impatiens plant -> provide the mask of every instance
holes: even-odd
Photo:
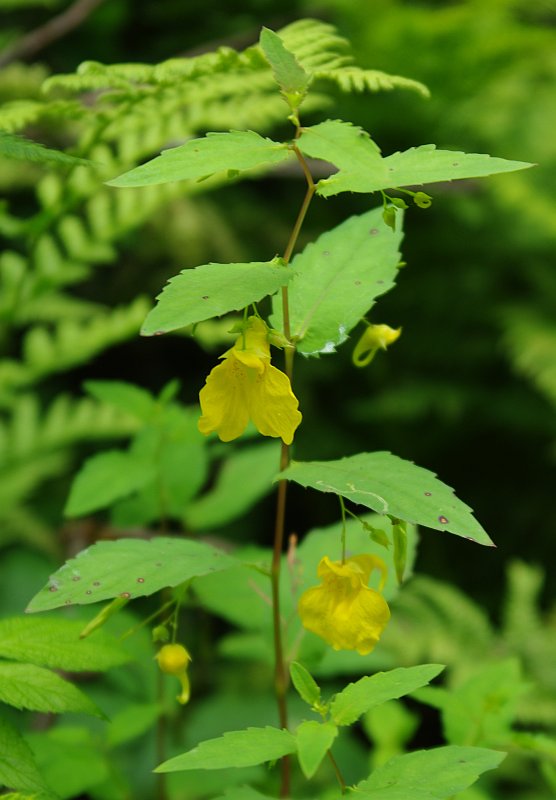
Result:
[[[365,452],[328,461],[292,460],[292,445],[307,413],[295,395],[294,369],[301,372],[310,358],[325,360],[354,336],[353,363],[362,368],[398,339],[401,332],[375,319],[374,302],[395,285],[401,263],[402,213],[423,213],[432,200],[419,186],[525,169],[530,164],[422,146],[384,156],[368,132],[347,121],[333,118],[307,125],[301,113],[314,114],[327,83],[334,82],[343,90],[409,88],[426,96],[427,88],[411,80],[357,67],[349,61],[341,39],[322,25],[322,41],[303,35],[320,27],[306,21],[277,32],[264,28],[259,43],[237,57],[242,68],[272,79],[283,102],[283,122],[293,127],[283,142],[264,137],[251,130],[234,130],[193,138],[108,181],[115,193],[180,181],[237,179],[293,164],[307,185],[281,256],[259,262],[203,265],[182,271],[164,288],[143,326],[144,336],[190,329],[228,314],[234,340],[199,389],[200,411],[180,408],[170,391],[156,400],[137,388],[115,383],[95,387],[117,406],[125,394],[142,424],[129,450],[92,456],[75,480],[66,511],[72,517],[110,506],[114,519],[152,523],[158,514],[161,535],[98,542],[66,563],[30,603],[29,612],[111,600],[86,631],[87,635],[116,614],[128,601],[162,592],[159,606],[143,623],[152,623],[160,671],[181,681],[180,705],[188,703],[190,692],[188,667],[196,658],[192,636],[178,631],[179,609],[197,603],[248,632],[229,642],[250,658],[273,662],[277,720],[227,732],[152,766],[159,773],[250,767],[279,761],[279,780],[254,778],[256,786],[229,787],[220,797],[229,800],[263,800],[270,797],[308,796],[311,781],[325,759],[331,764],[338,785],[319,789],[319,797],[338,798],[342,793],[363,800],[429,800],[454,797],[503,760],[503,752],[461,744],[397,755],[349,788],[340,749],[340,731],[384,703],[416,692],[438,676],[444,667],[434,664],[399,667],[365,676],[325,699],[314,676],[337,658],[359,659],[359,673],[369,670],[367,655],[376,648],[392,614],[388,604],[412,569],[417,525],[444,531],[490,547],[492,541],[464,503],[431,472],[388,452]],[[248,494],[259,476],[267,489],[276,481],[276,512],[268,550],[221,546],[221,542],[168,534],[168,520],[195,533],[211,529],[220,498]],[[228,494],[218,484],[206,496],[196,497],[205,481],[208,448],[223,448],[209,438],[215,433],[223,443],[252,438],[254,430],[281,441],[272,452],[264,450],[264,465],[272,456],[273,476],[263,464],[261,447]],[[330,198],[345,192],[379,197],[379,204],[348,218],[300,250],[297,242],[314,198]],[[298,527],[286,514],[289,483],[337,496],[339,524],[297,539]],[[308,709],[289,714],[291,683]],[[239,459],[248,449],[240,446],[231,456]],[[175,62],[175,76],[186,68]],[[301,769],[292,771],[292,755]]]

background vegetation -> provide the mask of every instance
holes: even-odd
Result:
[[[328,91],[318,110],[361,124],[387,153],[435,140],[437,146],[537,162],[540,168],[483,181],[438,185],[431,208],[407,215],[404,269],[396,291],[382,300],[373,321],[404,327],[400,342],[364,372],[353,368],[347,346],[334,360],[308,361],[296,387],[306,419],[296,440],[297,457],[334,458],[364,449],[388,449],[440,474],[473,508],[499,549],[479,552],[464,541],[428,532],[419,545],[417,576],[402,595],[393,632],[376,654],[376,667],[436,660],[453,666],[449,681],[461,686],[479,659],[516,655],[534,688],[519,705],[517,721],[543,735],[555,734],[556,706],[553,540],[556,512],[552,502],[556,437],[555,202],[556,154],[551,133],[556,126],[554,3],[507,0],[417,3],[401,0],[250,1],[218,3],[164,1],[99,3],[83,23],[35,53],[22,37],[65,9],[62,1],[4,0],[0,5],[5,63],[0,72],[0,129],[110,165],[110,175],[93,174],[85,168],[17,161],[6,147],[1,162],[0,255],[0,520],[0,600],[3,616],[19,615],[56,565],[93,541],[136,526],[141,516],[132,506],[64,522],[63,511],[72,478],[87,455],[126,442],[141,431],[141,417],[124,411],[84,381],[119,380],[137,384],[157,396],[173,378],[183,427],[226,330],[207,326],[198,342],[187,335],[146,339],[137,335],[146,312],[167,278],[186,267],[213,261],[264,260],[282,251],[303,187],[300,176],[280,169],[256,182],[171,186],[118,194],[101,181],[189,135],[237,126],[275,133],[280,116],[263,83],[246,87],[231,77],[212,95],[201,71],[180,94],[165,91],[164,85],[106,73],[98,64],[65,81],[48,76],[75,72],[80,62],[157,62],[226,45],[241,49],[256,41],[261,24],[277,28],[305,15],[332,22],[350,39],[360,64],[420,80],[432,90],[429,101],[410,91],[346,96]],[[268,677],[257,660],[243,673],[236,668],[242,644],[229,636],[229,624],[191,608],[184,628],[195,630],[199,655],[193,668],[197,697],[180,747],[244,722],[246,686],[260,688],[261,720],[272,702],[263,691]],[[140,666],[92,687],[116,709],[134,700],[137,713],[113,735],[119,773],[128,781],[136,757],[155,763],[154,738],[145,735],[126,750],[130,728],[139,738],[157,716],[155,674],[147,636],[134,638]],[[523,757],[484,796],[548,799],[554,790],[554,768]],[[274,501],[263,497],[247,516],[237,508],[225,529],[190,512],[189,523],[205,533],[268,546],[265,523]],[[383,748],[435,744],[440,731],[436,710],[417,732],[406,707],[393,722],[366,725],[376,743],[382,729],[396,732]],[[315,205],[303,233],[305,241],[367,206],[364,198],[341,196]],[[107,797],[112,757],[98,751],[95,726],[81,734],[83,759],[96,752],[98,769],[89,786],[69,786],[64,796]],[[299,535],[336,517],[336,504],[293,492],[291,517]],[[54,735],[35,747],[46,765],[59,742]],[[223,453],[214,447],[198,473],[206,476]],[[216,587],[203,598],[222,616]],[[222,634],[221,659],[215,666],[209,652]],[[355,781],[360,758],[355,740],[350,753]],[[219,683],[224,694],[203,699],[205,689]],[[98,92],[108,86],[113,96],[98,104]],[[144,775],[131,791],[139,798]],[[121,617],[121,630],[134,623]]]

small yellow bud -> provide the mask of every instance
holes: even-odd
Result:
[[[401,334],[402,328],[394,329],[387,325],[383,324],[377,325],[369,325],[360,338],[353,351],[352,359],[355,366],[360,367],[367,366],[372,360],[380,348],[386,350],[388,346],[395,342]]]
[[[178,702],[185,705],[188,701],[190,696],[190,685],[187,670],[188,665],[191,660],[191,656],[185,647],[180,644],[167,644],[162,647],[155,657],[162,672],[175,676],[179,679],[182,687],[182,692],[177,697]]]

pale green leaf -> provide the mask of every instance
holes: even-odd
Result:
[[[135,417],[140,420],[146,422],[150,420],[156,407],[156,402],[148,391],[139,386],[121,381],[98,381],[94,380],[85,382],[84,386],[87,392],[97,399]]]
[[[16,729],[0,716],[0,785],[23,791],[32,793],[36,800],[55,800],[56,796],[47,786],[36,764],[32,751]]]
[[[289,286],[290,327],[293,337],[298,340],[297,349],[305,355],[334,352],[335,348],[347,339],[349,333],[373,306],[375,299],[393,287],[400,261],[401,225],[395,233],[387,227],[382,218],[382,207],[358,216],[353,216],[332,230],[320,236],[317,241],[308,245],[292,262],[294,277]],[[277,328],[282,328],[282,298],[278,295],[273,298],[274,312],[270,323]]]
[[[31,664],[0,662],[0,700],[19,709],[53,713],[80,712],[100,716],[104,716],[96,705],[75,686],[49,670]]]
[[[80,640],[79,636],[84,624],[80,621],[51,618],[14,617],[0,620],[0,657],[15,660],[27,661],[41,666],[75,672],[87,670],[104,671],[128,661],[129,657],[121,644],[103,631],[99,631],[92,640]]]
[[[483,772],[496,768],[505,757],[505,753],[479,748],[469,747],[447,746],[429,750],[423,750],[395,757],[375,770],[369,779],[358,784],[355,788],[357,798],[364,800],[432,800],[443,800],[449,798],[473,784]]]
[[[447,531],[487,546],[493,546],[491,539],[472,515],[471,510],[466,504],[456,498],[452,489],[438,480],[432,472],[386,452],[359,454],[334,461],[310,462],[294,462],[279,476],[322,492],[333,492],[379,513],[438,530]]]
[[[177,147],[165,150],[158,156],[144,164],[108,181],[108,185],[119,187],[134,187],[165,183],[183,180],[192,180],[204,178],[220,172],[231,170],[240,172],[265,165],[274,165],[291,157],[291,152],[286,144],[275,142],[252,131],[232,131],[223,133],[210,133],[204,138],[192,139]]]
[[[30,602],[27,611],[32,612],[48,610],[70,604],[87,604],[118,597],[133,598],[150,595],[164,587],[176,586],[197,576],[205,575],[235,566],[237,562],[230,556],[204,543],[182,538],[157,537],[150,540],[130,539],[98,542],[80,553],[61,567],[55,574],[50,577],[49,582]]]
[[[97,454],[88,459],[76,476],[72,484],[70,494],[63,513],[69,517],[82,516],[98,509],[107,507],[116,501],[142,488],[155,478],[155,464],[134,458],[132,454],[117,449]]]
[[[280,36],[268,28],[263,26],[260,37],[260,45],[272,69],[276,81],[293,108],[297,108],[305,93],[310,82],[311,78],[299,63],[295,57],[285,46]]]
[[[128,703],[124,708],[111,716],[106,738],[106,742],[109,747],[114,747],[133,740],[154,728],[162,712],[161,705],[154,703]]]
[[[92,166],[92,161],[76,157],[55,149],[49,148],[37,142],[28,139],[18,134],[0,130],[0,157],[47,164],[51,166]]]
[[[444,666],[436,664],[429,664],[406,668],[399,668],[386,672],[380,672],[372,676],[364,677],[348,686],[336,695],[331,704],[330,710],[332,719],[337,725],[350,725],[372,708],[383,703],[406,695],[427,684],[443,670]]]
[[[338,733],[338,728],[330,722],[305,721],[300,724],[296,731],[297,748],[300,765],[304,775],[308,779],[312,778],[332,744]]]
[[[228,732],[221,737],[202,742],[190,751],[168,760],[156,768],[155,772],[171,772],[195,769],[220,769],[230,767],[247,767],[275,760],[296,751],[296,738],[288,731],[267,726],[263,728],[249,728],[245,730]]]
[[[178,275],[171,279],[157,299],[156,307],[148,314],[141,332],[147,336],[171,331],[243,308],[259,301],[265,296],[273,294],[293,277],[293,271],[276,261],[268,262],[235,263],[227,264],[210,264],[184,270]]]
[[[290,664],[290,675],[294,686],[299,695],[306,703],[312,707],[320,701],[321,693],[320,688],[310,673],[301,663],[295,661]]]
[[[271,490],[279,462],[280,446],[273,442],[246,448],[234,453],[227,458],[217,476],[216,482],[211,491],[189,505],[184,516],[188,527],[193,530],[200,530],[218,527],[240,516],[258,500]]]

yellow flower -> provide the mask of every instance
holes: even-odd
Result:
[[[189,701],[190,695],[190,685],[187,670],[188,665],[191,660],[191,656],[185,647],[180,644],[166,644],[160,649],[155,657],[162,672],[175,676],[179,679],[182,687],[181,693],[177,697],[178,702],[185,704]]]
[[[320,586],[311,588],[304,592],[299,601],[299,613],[304,627],[321,637],[336,650],[356,650],[362,655],[369,653],[376,645],[390,617],[389,607],[380,593],[386,578],[386,566],[382,559],[372,555],[358,555],[350,558],[344,562],[332,561],[326,556],[320,561],[317,572],[322,581]],[[367,584],[374,568],[381,571],[379,591],[369,588]]]
[[[274,437],[281,437],[286,444],[291,444],[295,431],[302,419],[297,400],[292,391],[287,375],[271,365],[267,325],[258,317],[250,317],[246,328],[239,336],[233,347],[220,357],[224,360],[211,371],[204,386],[199,395],[202,413],[198,425],[200,432],[206,435],[215,431],[222,441],[226,442],[241,436],[250,418],[262,435]]]
[[[361,336],[354,349],[352,359],[355,366],[360,367],[367,366],[373,359],[380,348],[386,350],[388,346],[395,342],[401,334],[401,328],[394,329],[385,324],[368,325],[368,326]]]

